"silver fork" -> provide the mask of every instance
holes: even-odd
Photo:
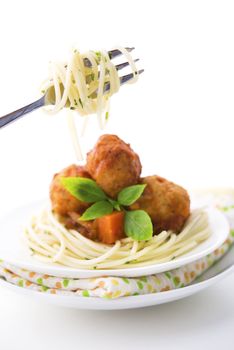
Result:
[[[23,107],[0,118],[0,128],[1,128],[13,122],[27,114],[39,108],[49,104],[48,102],[47,93],[49,92],[45,92],[45,94],[39,99],[34,102]],[[133,78],[134,75],[135,74],[131,73],[120,77],[120,85],[122,85],[128,82]],[[112,51],[108,51],[108,56],[109,54],[110,59],[120,56],[122,52],[118,50],[110,50]],[[129,65],[128,61],[115,66],[117,70],[118,71]],[[104,93],[108,92],[110,88],[110,83],[106,83],[104,86]],[[91,64],[89,60],[85,58],[84,62],[85,66],[89,67]],[[129,48],[125,48],[128,49],[126,50],[130,52],[135,49],[133,47]],[[142,69],[134,73],[141,74],[144,70]],[[140,59],[136,59],[135,62],[136,62]]]

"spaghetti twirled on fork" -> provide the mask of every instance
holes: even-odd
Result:
[[[50,78],[43,83],[42,92],[46,94],[46,99],[54,104],[46,107],[47,112],[53,114],[65,107],[69,107],[71,110],[76,111],[82,116],[86,116],[97,113],[100,128],[103,129],[109,117],[109,108],[111,96],[116,93],[119,89],[121,81],[118,75],[118,70],[112,61],[109,52],[103,50],[97,52],[91,51],[81,54],[78,50],[74,50],[70,60],[67,64],[61,63],[50,63]],[[130,65],[132,78],[126,82],[133,83],[138,79],[138,73],[135,62],[126,48],[120,47],[114,48],[122,54],[126,61],[124,65]],[[76,136],[75,125],[73,118],[72,113],[68,113],[68,121],[74,146],[78,159],[82,158],[78,140]]]

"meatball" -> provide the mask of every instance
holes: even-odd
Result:
[[[73,164],[54,175],[54,177],[50,186],[50,197],[52,206],[52,210],[56,213],[61,215],[65,215],[73,211],[82,213],[86,209],[90,204],[82,202],[73,196],[65,189],[61,183],[61,177],[83,177],[90,178],[90,176],[86,170],[82,166],[78,166]]]
[[[155,175],[142,178],[140,182],[147,185],[142,195],[130,208],[131,210],[140,209],[144,210],[148,213],[152,220],[155,234],[157,234],[164,230],[171,230],[177,233],[181,230],[190,213],[190,200],[187,191],[183,188],[161,177]]]
[[[110,197],[115,198],[119,191],[128,186],[133,185],[138,183],[141,171],[141,165],[139,157],[131,148],[129,144],[127,144],[115,135],[109,135],[107,134],[100,137],[93,150],[90,151],[87,155],[87,160],[86,169],[97,183]]]

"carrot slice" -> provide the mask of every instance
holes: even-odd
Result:
[[[124,230],[124,212],[122,211],[114,211],[112,214],[106,215],[97,219],[96,219],[98,230],[98,236],[100,241],[107,244],[112,244],[116,242],[118,240],[124,237],[125,237]]]

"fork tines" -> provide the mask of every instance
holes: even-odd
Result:
[[[116,49],[113,50],[109,51],[108,50],[108,54],[110,58],[111,59],[112,59],[121,55],[122,55],[122,52],[120,50]],[[129,52],[133,51],[135,48],[133,47],[129,48],[131,47],[126,47],[125,49]]]
[[[120,50],[116,49],[108,51],[108,54],[111,60],[112,59],[122,55],[122,52]],[[129,62],[124,62],[116,65],[115,66],[117,70],[118,71],[128,66],[129,64]],[[86,57],[84,60],[85,66],[90,67],[91,67],[91,63]],[[133,51],[136,48],[132,47],[126,47],[125,49],[129,52]],[[140,59],[135,59],[134,62],[138,62],[139,60]],[[137,72],[140,74],[143,72],[141,71]]]
[[[120,80],[120,85],[123,85],[128,82],[132,79],[133,79],[134,75],[135,74],[131,73],[126,75],[125,75],[119,78]],[[104,91],[105,93],[109,91],[110,89],[110,82],[107,82],[104,87]],[[144,72],[144,69],[142,69],[136,72],[138,75]]]
[[[122,85],[126,83],[131,80],[134,76],[133,72],[129,74],[125,75],[120,77],[120,85]],[[112,59],[122,55],[122,53],[120,50],[116,49],[108,51],[108,54],[111,60]],[[116,70],[118,71],[128,66],[129,66],[129,62],[125,62],[115,65]],[[110,82],[106,83],[104,88],[104,92],[107,92],[110,88]],[[91,66],[91,62],[87,59],[85,59],[84,62],[86,66]],[[129,52],[133,51],[136,48],[132,47],[126,47],[125,49]],[[144,72],[144,70],[142,69],[138,71],[135,74],[140,74]],[[139,61],[138,57],[137,59],[134,59],[134,62],[138,62]]]

